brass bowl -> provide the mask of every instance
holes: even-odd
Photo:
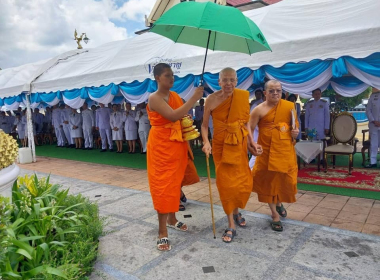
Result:
[[[193,124],[193,120],[188,116],[186,116],[181,119],[181,124],[182,128],[187,128],[192,126]]]
[[[190,132],[191,131],[195,129],[197,127],[193,125],[193,126],[185,128],[182,129],[182,133]]]
[[[192,130],[194,131],[188,132],[183,134],[183,139],[186,141],[193,140],[199,137],[200,135],[200,133],[196,130]]]

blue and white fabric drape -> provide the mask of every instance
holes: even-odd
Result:
[[[238,88],[249,89],[262,87],[266,79],[275,79],[281,82],[284,90],[289,92],[298,94],[306,98],[311,97],[311,91],[316,88],[323,90],[330,88],[343,96],[348,97],[356,96],[362,92],[369,86],[380,88],[380,53],[375,53],[365,58],[342,57],[332,60],[314,60],[302,63],[288,63],[278,68],[268,65],[264,65],[258,69],[242,68],[237,70],[238,82]],[[134,81],[130,83],[110,84],[106,86],[92,87],[45,93],[31,93],[31,107],[35,108],[41,105],[46,106],[52,106],[61,101],[76,109],[82,106],[84,102],[113,103],[120,103],[126,100],[135,105],[146,101],[151,93],[158,89],[155,80],[147,79],[143,81]],[[200,75],[188,75],[184,77],[176,77],[172,90],[178,93],[184,100],[188,100],[200,81]],[[12,110],[25,105],[25,97],[23,92],[18,96],[0,99],[0,106]],[[218,82],[219,73],[204,73],[205,86],[212,91],[220,89]]]

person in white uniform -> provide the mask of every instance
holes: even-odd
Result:
[[[57,141],[57,147],[64,147],[65,143],[64,137],[63,126],[61,120],[61,110],[58,105],[56,105],[53,107],[52,114],[52,125],[54,129]]]
[[[317,140],[324,140],[329,133],[330,125],[330,118],[329,105],[327,101],[323,99],[321,99],[322,93],[320,89],[316,89],[312,91],[312,97],[315,99],[310,101],[305,105],[305,128],[306,134],[308,130],[315,129],[317,134]],[[323,152],[320,156],[321,160],[321,164],[323,164]]]
[[[20,140],[22,147],[25,147],[25,140],[24,142],[25,134],[25,125],[22,121],[22,115],[19,113],[17,113],[15,118],[14,125],[15,127],[16,125],[19,140]]]
[[[82,139],[83,135],[82,130],[82,118],[81,114],[77,112],[77,109],[72,109],[72,113],[69,115],[70,133],[71,136],[75,142],[75,147],[76,149],[80,149],[82,146]]]
[[[104,104],[100,103],[100,107],[96,111],[96,129],[99,130],[102,143],[102,150],[99,152],[106,152],[107,146],[107,142],[108,140],[109,150],[111,152],[113,152],[113,146],[111,134],[110,119],[110,115],[111,113],[110,108],[105,107]]]
[[[140,140],[142,145],[142,149],[141,154],[146,154],[147,144],[148,137],[150,129],[150,123],[149,121],[145,103],[141,103],[139,107],[139,111],[136,112],[136,116],[135,120],[139,122],[139,124],[138,131]]]
[[[262,103],[263,103],[263,97],[264,95],[262,89],[257,89],[255,92],[255,96],[256,98],[252,105],[251,104],[250,112],[252,112],[254,108],[255,108]],[[252,133],[255,142],[256,144],[258,140],[259,130],[257,125]],[[255,163],[256,157],[257,156],[252,155],[250,159],[249,164],[250,169],[252,169]]]
[[[118,104],[113,104],[112,106],[113,112],[111,113],[110,120],[110,124],[112,132],[112,140],[115,141],[117,148],[117,153],[122,153],[123,148],[122,144],[123,138],[123,121],[124,117],[120,111],[119,112]]]
[[[93,131],[95,127],[95,121],[94,112],[88,108],[88,104],[84,103],[82,107],[82,113],[81,111],[82,117],[82,125],[84,141],[84,147],[81,149],[92,150],[93,148]]]
[[[0,115],[0,129],[1,129],[6,133],[11,133],[7,131],[9,130],[8,128],[8,118],[3,110],[2,112],[1,110]]]
[[[66,106],[62,104],[60,107],[61,109],[61,123],[63,127],[64,134],[67,141],[67,145],[68,149],[69,147],[74,148],[75,146],[73,139],[72,140],[70,125],[69,120],[72,110],[67,104]]]
[[[368,168],[373,168],[377,167],[377,156],[378,150],[380,146],[380,90],[373,87],[372,89],[372,93],[370,97],[366,108],[366,112],[369,124],[370,144],[370,164],[365,167]]]
[[[13,113],[10,111],[7,112],[8,116],[7,120],[8,122],[8,127],[10,128],[8,128],[11,134],[14,130],[12,129],[14,128],[15,116],[11,114]]]
[[[138,132],[137,128],[137,124],[135,119],[136,117],[136,113],[131,107],[131,103],[126,103],[126,110],[123,119],[124,124],[125,138],[128,142],[129,152],[127,153],[135,153],[135,149],[137,137],[137,132]]]

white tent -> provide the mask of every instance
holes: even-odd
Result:
[[[324,60],[337,59],[343,56],[351,56],[357,58],[364,58],[379,51],[380,41],[380,18],[377,13],[380,9],[380,0],[285,0],[276,4],[244,13],[258,24],[274,52],[262,52],[249,56],[237,53],[215,52],[210,52],[207,60],[206,71],[212,73],[216,73],[226,66],[230,66],[236,69],[247,67],[253,70],[258,69],[264,65],[278,67],[290,62],[309,62],[316,59]],[[204,53],[205,49],[176,43],[155,34],[148,33],[131,39],[109,43],[63,60],[53,59],[55,66],[50,68],[37,79],[32,85],[32,92],[52,92],[114,84],[152,79],[151,70],[156,62],[170,62],[177,77],[183,77],[189,74],[197,75],[201,73]],[[23,66],[0,71],[0,97],[7,97],[19,94],[15,89],[23,88],[25,83],[30,83],[31,77],[40,75],[33,72],[33,67]],[[326,84],[332,76],[332,65],[323,72],[324,76],[316,80],[307,81],[309,86],[305,87],[305,83],[298,83],[295,88],[288,82],[284,82],[288,89],[299,89],[299,92],[307,92],[316,87]],[[24,81],[18,78],[11,87],[7,86],[10,82],[2,75],[19,71],[28,78]],[[365,82],[371,85],[380,85],[380,78],[374,77],[378,79]],[[267,78],[272,76],[266,73]]]

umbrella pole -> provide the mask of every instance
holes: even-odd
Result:
[[[201,76],[200,85],[202,86],[204,84],[204,80],[203,78],[206,62],[208,50],[211,33],[211,30],[209,30],[208,38],[207,43],[205,56],[204,61],[203,68]]]
[[[211,184],[210,171],[209,162],[209,158],[210,157],[206,156],[207,169],[208,179],[209,189],[210,203],[211,207],[212,221],[213,229],[214,239],[216,239],[215,221],[214,220],[213,204],[212,195]]]

